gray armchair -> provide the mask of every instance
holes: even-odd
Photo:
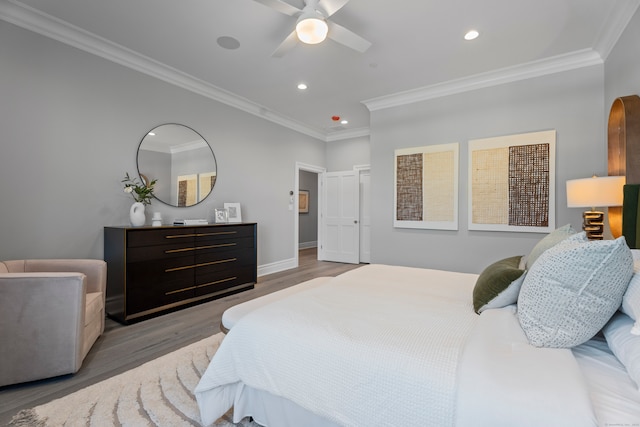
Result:
[[[102,260],[80,259],[54,259],[50,260],[20,260],[0,262],[0,386],[47,378],[77,372],[91,347],[104,330],[105,322],[106,263]]]

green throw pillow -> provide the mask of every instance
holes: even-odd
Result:
[[[473,303],[475,312],[479,314],[486,309],[493,308],[501,308],[516,303],[523,280],[525,271],[518,267],[522,256],[514,256],[494,263],[484,269],[477,279],[473,292]]]

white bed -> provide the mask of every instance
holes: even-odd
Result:
[[[640,392],[625,370],[601,339],[596,338],[575,348],[542,348],[532,346],[521,328],[515,305],[485,310],[479,316],[474,311],[471,295],[479,275],[384,265],[367,265],[331,279],[324,279],[250,306],[251,310],[236,320],[195,390],[204,425],[209,425],[234,406],[234,422],[251,415],[259,425],[274,427],[295,426],[543,426],[587,426],[640,425]]]

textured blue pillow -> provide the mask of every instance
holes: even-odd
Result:
[[[624,237],[615,240],[581,241],[582,236],[578,235],[560,243],[544,252],[532,266],[526,275],[518,299],[518,318],[523,329],[531,344],[538,347],[571,347],[581,344],[595,335],[607,322],[621,305],[623,295],[633,274],[633,259]]]

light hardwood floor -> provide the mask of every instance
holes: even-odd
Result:
[[[360,266],[356,265],[317,261],[316,249],[306,249],[300,251],[298,268],[260,277],[254,289],[127,326],[126,327],[107,318],[105,332],[96,342],[85,359],[81,368],[76,374],[23,384],[8,386],[0,388],[0,425],[6,425],[19,410],[43,404],[130,369],[189,344],[219,332],[222,313],[228,308],[237,304],[296,284],[319,276],[334,276]]]

